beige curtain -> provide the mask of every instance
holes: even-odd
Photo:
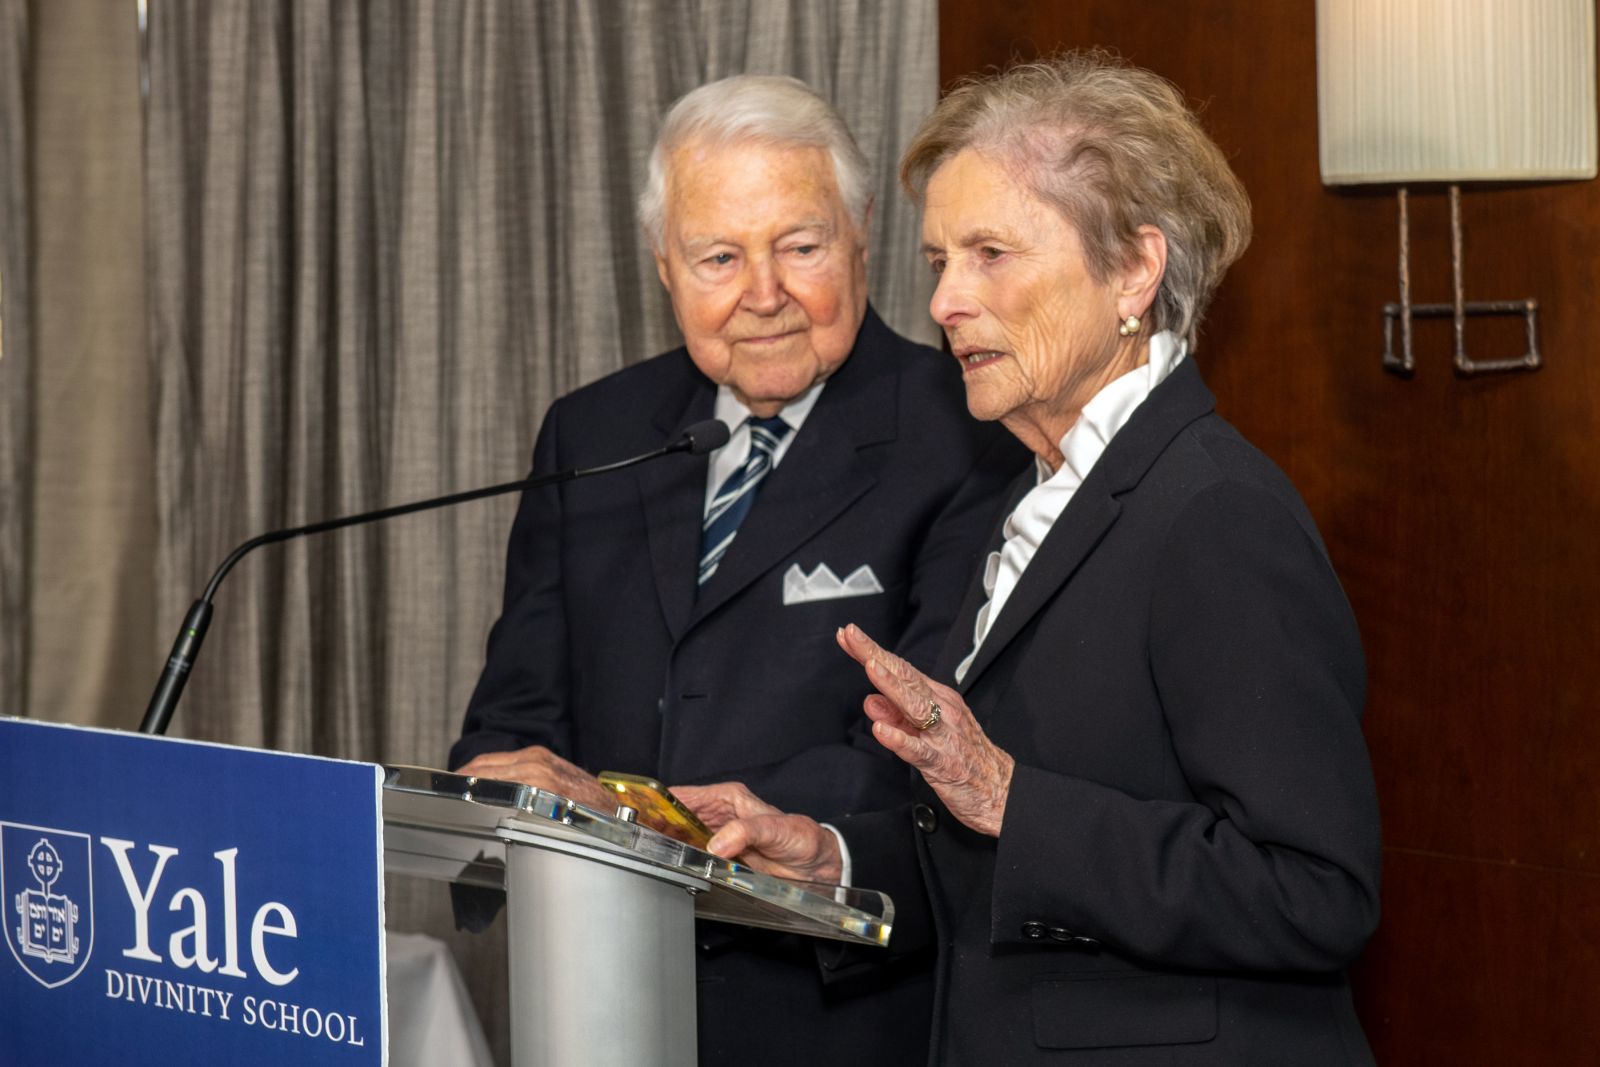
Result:
[[[361,5],[328,1],[268,4],[160,0],[149,8],[147,140],[150,336],[157,394],[158,616],[174,627],[229,547],[260,531],[513,478],[523,473],[540,414],[557,394],[676,343],[671,316],[631,209],[658,116],[675,97],[705,80],[742,70],[793,72],[836,100],[881,171],[872,262],[874,297],[889,320],[926,338],[926,270],[916,261],[915,218],[893,189],[893,159],[937,92],[933,1],[808,3],[426,0]],[[392,762],[438,763],[457,730],[495,608],[513,499],[507,498],[263,550],[239,565],[218,596],[216,621],[174,723],[175,734]]]
[[[28,75],[28,14],[25,0],[0,0],[0,714],[26,713],[28,650],[29,560],[27,532],[31,498],[32,357],[28,331],[28,280],[26,272],[28,228],[25,88]]]
[[[155,570],[161,647],[228,549],[257,532],[515,478],[524,473],[539,417],[557,394],[678,343],[671,315],[632,213],[645,155],[660,115],[674,98],[706,80],[741,71],[795,73],[837,102],[880,172],[871,266],[874,300],[891,324],[927,339],[928,276],[916,252],[915,217],[894,188],[894,158],[936,96],[935,0],[776,2],[597,0],[395,0],[391,2],[150,0],[145,166],[158,553]],[[509,497],[264,549],[243,560],[220,590],[214,626],[174,721],[173,734],[385,762],[442,763],[481,663],[484,638],[498,604],[504,548],[515,501]],[[495,935],[454,940],[497,1047],[504,1052],[503,952]],[[453,936],[439,887],[390,883],[390,926]]]
[[[0,675],[0,711],[66,721],[125,725],[138,718],[156,659],[152,568],[156,515],[150,478],[152,433],[145,348],[137,8],[120,0],[0,0],[0,333]]]

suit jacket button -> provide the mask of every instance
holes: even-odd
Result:
[[[1077,934],[1065,928],[1057,927],[1050,927],[1047,932],[1051,940],[1077,948],[1092,949],[1098,948],[1101,944],[1096,939]]]
[[[929,805],[919,803],[914,806],[913,811],[914,822],[917,828],[924,833],[933,833],[937,827],[938,819],[936,813]]]
[[[1034,940],[1040,940],[1048,936],[1048,929],[1044,923],[1037,921],[1032,920],[1022,923],[1021,932],[1023,937]]]

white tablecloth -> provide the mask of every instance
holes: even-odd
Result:
[[[446,944],[427,935],[390,932],[386,933],[389,1037],[389,1063],[394,1067],[437,1067],[443,1065],[466,1067],[494,1067],[489,1047],[462,977]]]

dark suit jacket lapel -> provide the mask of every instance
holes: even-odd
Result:
[[[1186,426],[1214,409],[1214,401],[1190,356],[1139,407],[1113,439],[1044,540],[990,629],[978,654],[959,688],[966,693],[1000,652],[1057,593],[1115,523],[1122,507],[1117,497],[1135,487],[1168,444]],[[958,620],[970,635],[977,610],[984,604],[980,574],[976,605]],[[970,650],[970,641],[957,655],[951,667]]]
[[[1037,466],[1031,460],[1007,488],[1003,504],[998,508],[989,540],[981,554],[952,627],[934,665],[933,677],[942,682],[953,684],[954,670],[971,650],[977,614],[987,600],[984,578],[990,555],[1001,550],[1005,541],[1003,529],[1005,520],[1037,482]]]
[[[853,354],[831,378],[779,466],[767,477],[751,510],[711,579],[701,588],[692,619],[709,615],[816,535],[875,484],[876,478],[856,454],[865,445],[894,440],[897,424],[898,375],[885,369],[887,361],[875,358],[876,349],[893,341],[893,336],[869,308]]]
[[[669,631],[676,640],[688,626],[695,606],[697,574],[709,457],[672,457],[640,466],[634,473],[645,518],[658,596]],[[663,397],[653,415],[653,425],[660,431],[662,441],[671,440],[693,423],[712,417],[716,388],[695,369],[685,354],[683,361],[688,370],[680,386]]]

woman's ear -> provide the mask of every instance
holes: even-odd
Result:
[[[1160,228],[1146,224],[1138,228],[1131,261],[1117,274],[1118,317],[1125,318],[1131,315],[1143,318],[1152,306],[1165,272],[1167,256],[1167,242]]]

